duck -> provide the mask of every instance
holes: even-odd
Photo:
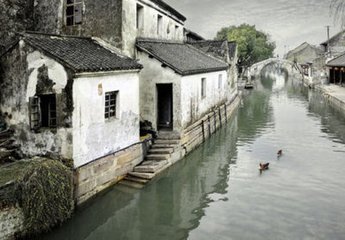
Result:
[[[269,162],[265,163],[260,163],[259,165],[259,169],[260,171],[264,170],[268,170],[269,168]]]
[[[282,149],[280,149],[279,151],[278,149],[277,155],[278,157],[282,156]]]

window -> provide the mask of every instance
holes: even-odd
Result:
[[[206,78],[202,78],[201,81],[201,97],[204,98],[206,97]]]
[[[160,36],[162,32],[162,26],[163,20],[162,16],[158,15],[157,18],[157,35]]]
[[[83,4],[82,0],[66,0],[66,13],[65,11],[66,19],[66,24],[67,26],[71,26],[78,25],[82,23],[82,12]]]
[[[222,80],[222,74],[219,74],[218,77],[218,89],[221,89],[222,87],[222,83],[223,85]]]
[[[179,35],[179,26],[177,25],[175,25],[175,39],[178,39]]]
[[[144,10],[143,6],[142,6],[138,4],[137,5],[136,21],[136,27],[137,29],[141,29],[143,28],[143,24]]]
[[[50,94],[48,95],[43,95],[31,97],[29,101],[30,107],[30,123],[31,129],[37,129],[41,127],[52,128],[56,128],[57,126],[56,100],[56,98],[55,94]]]
[[[117,101],[118,91],[114,91],[110,92],[106,92],[105,95],[105,119],[110,119],[108,118],[116,117],[116,105]]]

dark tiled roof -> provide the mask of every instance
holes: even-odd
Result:
[[[329,41],[330,42],[331,42],[335,40],[340,36],[345,33],[345,30],[344,30],[342,31],[341,31],[333,36],[328,40],[325,41],[320,44],[321,45],[327,45]]]
[[[190,44],[202,51],[213,56],[222,58],[223,59],[225,58],[227,53],[227,49],[225,45],[228,42],[221,40],[206,40],[202,41],[199,41],[191,43]]]
[[[331,60],[327,63],[326,64],[327,66],[334,67],[345,67],[345,53]]]
[[[138,39],[136,45],[140,50],[144,51],[164,64],[171,68],[175,71],[181,75],[190,75],[200,73],[218,71],[224,70],[228,68],[228,65],[224,62],[208,55],[194,47],[188,44],[148,39]]]
[[[24,34],[24,41],[30,45],[49,54],[53,58],[57,60],[62,64],[70,68],[76,72],[93,72],[106,71],[121,70],[140,69],[143,67],[133,59],[117,54],[103,47],[94,40],[90,38],[86,38],[49,35],[33,34]]]
[[[184,33],[187,37],[187,41],[191,42],[205,40],[205,38],[198,34],[188,29],[184,28]]]
[[[189,43],[198,48],[206,53],[211,54],[216,57],[219,57],[223,59],[227,57],[226,55],[227,55],[226,51],[228,50],[229,57],[230,59],[235,57],[236,49],[236,42],[229,42],[221,40],[206,40],[202,41],[199,41],[191,43]],[[228,46],[225,45],[227,44]]]
[[[180,19],[180,20],[185,21],[186,19],[186,17],[184,16],[176,10],[166,3],[164,1],[160,0],[150,0],[160,6],[161,8],[171,13]]]

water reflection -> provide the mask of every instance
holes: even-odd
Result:
[[[172,239],[326,239],[341,239],[345,234],[345,207],[343,203],[345,182],[345,176],[343,172],[345,132],[345,118],[332,108],[317,94],[304,90],[297,81],[286,80],[286,75],[271,75],[258,82],[256,90],[246,92],[243,105],[229,122],[208,141],[140,191],[117,186],[78,212],[68,223],[40,239]],[[258,163],[270,161],[270,169],[260,175],[258,169]],[[281,147],[285,154],[278,160],[275,152]]]

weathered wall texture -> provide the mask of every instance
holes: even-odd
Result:
[[[67,72],[61,65],[38,51],[33,50],[22,41],[12,51],[1,58],[0,86],[1,88],[0,111],[5,115],[5,119],[8,124],[14,126],[16,130],[15,132],[17,141],[21,146],[23,153],[29,156],[42,155],[60,156],[64,158],[72,158],[72,147],[71,114],[73,106],[69,106],[72,104],[70,89]],[[35,132],[30,129],[29,102],[29,98],[37,94],[48,94],[55,93],[57,98],[57,109],[58,125],[57,129],[41,129]],[[52,83],[51,88],[39,87],[44,85],[47,81]]]
[[[23,223],[24,221],[24,217],[23,212],[19,209],[21,208],[11,207],[5,207],[7,208],[0,209],[0,239],[5,240],[13,239],[14,234],[22,231],[24,227]]]
[[[64,0],[50,0],[38,1],[36,0],[34,4],[33,19],[34,24],[33,29],[35,31],[46,33],[57,34],[61,33],[61,28],[63,24],[63,4]]]
[[[173,16],[169,13],[150,1],[146,0],[132,1],[134,0],[123,0],[122,18],[123,32],[122,31],[123,46],[122,50],[129,56],[134,56],[134,49],[135,41],[136,37],[142,37],[160,39],[180,41],[182,42],[184,38],[183,33],[183,29],[184,23],[179,21]],[[136,10],[137,4],[143,7],[143,25],[137,30],[136,23]],[[157,18],[159,14],[162,18],[162,24],[160,30],[158,32]]]
[[[222,104],[226,102],[228,98],[227,94],[229,93],[227,85],[227,71],[218,71],[220,72],[215,72],[200,74],[191,75],[182,77],[181,82],[181,108],[182,124],[183,128],[184,128],[201,118],[204,114],[208,113],[213,108]],[[206,79],[206,96],[204,97],[201,96],[201,81],[202,77]],[[221,85],[219,89],[218,83],[219,75],[221,75]]]
[[[152,124],[153,128],[157,129],[157,95],[156,84],[169,83],[173,84],[173,130],[177,132],[182,131],[181,118],[181,90],[180,86],[181,82],[181,76],[175,73],[174,71],[167,67],[164,69],[159,61],[153,58],[149,58],[147,54],[143,52],[138,52],[138,57],[139,61],[144,67],[140,73],[140,112],[142,120],[149,120]]]
[[[0,53],[1,51],[1,46],[5,46],[10,43],[15,39],[15,32],[19,32],[28,29],[32,29],[33,21],[33,0],[1,0],[0,3]]]
[[[122,0],[104,0],[100,1],[88,0],[84,0],[84,4],[82,24],[74,26],[66,26],[64,18],[64,6],[62,9],[63,15],[61,34],[73,35],[86,36],[98,37],[115,45],[116,47],[121,48],[121,37],[122,27],[121,20]]]
[[[103,190],[122,179],[122,177],[132,170],[137,165],[143,160],[143,144],[137,144],[124,150],[122,150],[116,153],[103,158],[99,159],[81,167],[76,170],[76,185],[75,196],[78,204],[82,203],[99,192]]]
[[[122,72],[104,76],[94,76],[90,77],[82,76],[76,78],[74,82],[73,89],[74,108],[73,115],[73,156],[75,168],[83,165],[93,160],[115,152],[139,141],[139,80],[137,72],[129,73]],[[104,113],[105,109],[105,92],[118,91],[116,111],[116,118],[105,119]]]

